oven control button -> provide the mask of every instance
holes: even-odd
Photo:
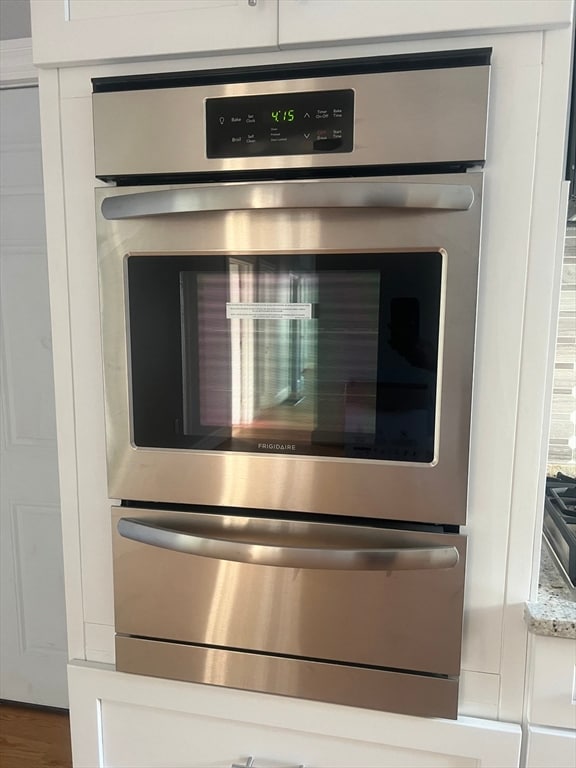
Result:
[[[338,150],[342,145],[342,139],[336,138],[332,139],[324,138],[320,138],[314,141],[313,146],[314,150],[321,151],[331,151]]]

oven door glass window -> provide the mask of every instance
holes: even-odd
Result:
[[[133,440],[136,446],[223,451],[279,453],[427,463],[434,460],[443,263],[442,252],[401,253],[222,255],[131,255],[127,258],[129,346]]]

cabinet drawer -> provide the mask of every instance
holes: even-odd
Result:
[[[329,737],[275,727],[263,727],[255,724],[189,714],[117,702],[105,701],[102,707],[102,718],[104,765],[116,768],[229,768],[233,765],[245,765],[248,757],[254,757],[253,768],[297,768],[302,765],[306,768],[393,768],[467,768],[478,765],[473,758],[416,749],[407,745],[403,748],[382,744],[362,742],[344,737]]]
[[[69,666],[71,732],[75,768],[93,768],[97,765],[109,768],[231,768],[232,764],[245,765],[248,757],[254,757],[253,768],[401,768],[518,768],[521,733],[518,725],[463,717],[457,721],[409,717],[270,695],[122,674],[103,667],[77,663]]]
[[[278,518],[235,517],[233,530],[226,515],[113,507],[114,584],[116,632],[121,635],[261,653],[454,676],[459,674],[466,538],[459,535],[415,532],[319,522],[292,522]],[[323,568],[302,567],[290,562],[278,566],[213,557],[166,548],[157,542],[158,532],[167,531],[171,541],[194,540],[203,535],[214,541],[225,539],[242,542],[242,536],[255,544],[282,546],[288,551],[322,551],[323,541],[329,544],[328,554],[352,548],[384,553],[388,551],[442,553],[454,558],[446,568],[429,569],[425,563],[410,570],[389,569],[347,570],[336,559]],[[155,675],[150,668],[125,670]],[[422,627],[427,641],[422,643]]]
[[[528,718],[531,723],[571,729],[576,726],[576,640],[552,637],[531,635],[531,674],[532,692]]]

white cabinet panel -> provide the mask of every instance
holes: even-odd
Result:
[[[216,718],[163,710],[159,708],[103,701],[102,706],[102,727],[104,751],[104,765],[118,768],[228,768],[234,763],[244,764],[248,756],[254,756],[254,768],[291,768],[302,765],[308,768],[386,768],[410,768],[418,766],[429,768],[472,768],[477,765],[475,759],[414,748],[408,745],[402,748],[375,743],[371,744],[344,737],[331,737]]]
[[[41,163],[38,91],[34,88],[13,88],[0,91],[0,495],[0,698],[52,706],[67,706],[66,668],[67,660],[61,529],[60,518],[52,355]]]
[[[135,17],[152,13],[198,11],[211,7],[216,8],[234,7],[238,4],[237,0],[145,0],[145,3],[141,0],[67,0],[69,18],[72,22],[81,19],[93,19],[115,17]]]
[[[96,765],[117,768],[229,768],[233,763],[243,764],[249,756],[255,757],[254,768],[352,768],[518,768],[521,733],[517,725],[465,718],[455,721],[416,718],[262,694],[128,675],[89,665],[69,665],[72,737],[75,768],[92,768]]]
[[[542,728],[530,726],[528,729],[526,763],[526,768],[573,768],[576,764],[576,730],[569,731],[551,728]]]
[[[279,43],[281,48],[313,43],[322,44],[349,41],[370,41],[408,37],[480,33],[524,29],[545,29],[569,25],[571,16],[571,0],[436,0],[336,0],[279,0]]]
[[[90,661],[110,664],[114,664],[115,660],[115,633],[114,626],[103,624],[99,624],[84,622],[85,646],[85,651],[86,659]]]
[[[531,697],[528,720],[532,723],[554,726],[560,728],[576,729],[576,640],[552,637],[530,635],[530,655]]]
[[[269,49],[277,46],[277,0],[257,0],[256,4],[243,0],[65,0],[31,0],[33,49],[34,63],[41,66],[70,65],[75,63],[168,56],[208,52],[213,53],[247,49]]]

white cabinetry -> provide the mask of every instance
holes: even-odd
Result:
[[[85,62],[105,62],[207,53],[219,53],[357,42],[477,34],[495,32],[551,29],[570,25],[572,0],[410,0],[31,0],[34,62],[38,66],[63,66]]]
[[[332,44],[336,42],[388,40],[396,38],[446,36],[450,35],[552,28],[569,25],[571,16],[571,0],[457,0],[437,0],[430,2],[419,0],[404,0],[398,3],[387,0],[339,0],[332,2],[325,0],[279,0],[279,47],[300,46],[304,44]]]
[[[527,730],[527,750],[525,764],[526,768],[573,768],[576,764],[576,732],[554,728],[546,728],[529,726]]]
[[[520,728],[515,725],[465,718],[455,721],[429,720],[232,690],[133,676],[74,664],[69,671],[74,762],[75,768],[93,768],[97,765],[118,768],[228,768],[234,763],[243,764],[249,756],[254,757],[254,768],[352,768],[513,768],[519,765]]]
[[[528,722],[526,744],[526,768],[573,768],[576,764],[576,640],[531,634],[529,642],[529,685]]]
[[[216,53],[254,49],[262,50],[277,47],[277,0],[156,0],[31,0],[33,49],[34,63],[38,66],[53,66],[92,61],[109,61],[133,58],[146,58],[206,52]]]
[[[576,640],[530,634],[529,668],[531,693],[529,702],[528,719],[530,723],[569,729],[576,729]]]

